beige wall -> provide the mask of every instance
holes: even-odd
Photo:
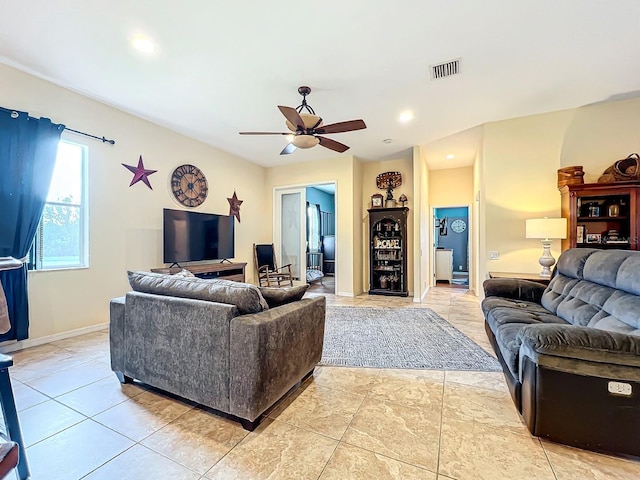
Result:
[[[595,182],[602,172],[618,159],[638,150],[638,132],[640,128],[640,99],[634,99],[591,105],[575,109],[486,124],[484,130],[481,165],[477,176],[480,180],[480,207],[481,236],[479,240],[479,283],[485,278],[488,270],[538,273],[541,268],[536,260],[542,253],[541,241],[525,239],[525,219],[560,215],[560,195],[557,189],[557,168],[571,165],[584,165],[586,183]],[[560,252],[560,240],[555,240],[551,251],[556,259]],[[500,260],[488,261],[489,251],[500,251]]]
[[[89,153],[89,205],[90,265],[88,269],[30,272],[29,277],[30,319],[30,338],[35,339],[108,322],[108,299],[124,294],[129,288],[126,278],[126,270],[147,269],[162,266],[162,208],[180,208],[171,198],[168,185],[170,172],[180,164],[191,163],[202,169],[209,182],[209,197],[197,211],[228,214],[229,205],[226,199],[236,190],[239,198],[243,200],[241,211],[242,222],[236,225],[236,260],[248,262],[248,274],[252,275],[252,242],[271,240],[271,231],[265,199],[269,194],[265,186],[266,169],[239,158],[6,66],[0,64],[0,106],[27,111],[33,116],[45,116],[68,127],[117,140],[114,146],[69,133],[62,134],[69,140],[87,145]],[[150,190],[141,182],[129,188],[132,175],[120,163],[135,164],[142,154],[146,168],[159,170],[149,177],[154,190]]]
[[[429,199],[430,205],[434,208],[453,206],[464,206],[471,205],[474,197],[473,190],[474,185],[473,178],[473,167],[463,167],[461,168],[434,170],[430,172],[429,183]]]
[[[266,176],[266,187],[269,193],[263,200],[267,206],[266,218],[273,219],[273,190],[279,187],[302,186],[336,182],[336,292],[341,295],[352,296],[361,288],[355,283],[361,274],[354,272],[354,246],[358,235],[354,220],[360,216],[360,205],[354,203],[354,170],[357,174],[359,161],[349,156],[344,156],[326,160],[286,165],[268,168]],[[271,239],[272,224],[270,224],[268,234]]]
[[[585,183],[594,183],[607,167],[611,166],[614,162],[640,150],[639,132],[640,128],[640,98],[622,101],[594,104],[570,111],[570,118],[563,134],[560,162],[560,166],[583,165],[585,173]]]
[[[397,200],[403,192],[408,198],[407,207],[409,207],[407,233],[409,239],[407,255],[407,267],[408,289],[413,295],[414,279],[414,242],[414,229],[415,199],[411,198],[414,192],[413,159],[398,159],[383,161],[363,163],[362,186],[363,184],[362,195],[363,216],[365,216],[362,254],[363,262],[363,290],[367,291],[369,287],[369,222],[367,209],[371,208],[371,194],[380,193],[386,197],[386,190],[379,190],[376,186],[376,178],[378,174],[390,171],[399,171],[402,175],[402,185],[393,191],[393,196]]]

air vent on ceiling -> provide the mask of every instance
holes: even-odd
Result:
[[[435,65],[430,65],[431,78],[432,80],[439,79],[452,76],[460,73],[460,58],[458,58],[447,62]]]

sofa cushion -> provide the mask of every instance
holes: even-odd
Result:
[[[129,282],[133,290],[139,292],[209,301],[235,305],[241,314],[260,312],[269,308],[257,287],[251,284],[218,279],[205,279],[185,277],[177,277],[172,275],[150,272],[128,271]]]
[[[519,378],[519,354],[521,343],[521,339],[519,338],[519,334],[523,328],[528,325],[524,323],[508,323],[498,327],[496,334],[496,341],[500,350],[500,352],[506,364],[514,378]]]
[[[569,257],[573,262],[563,261],[563,267],[558,269],[559,273],[550,283],[541,300],[541,305],[573,325],[587,326],[603,330],[640,335],[640,274],[640,252],[617,250],[605,250],[583,249],[589,252],[575,252],[576,249],[565,252],[560,258]],[[576,267],[578,256],[584,261],[581,267]],[[567,264],[575,265],[568,269]]]
[[[309,286],[308,284],[291,287],[258,287],[261,293],[270,308],[272,308],[289,303],[302,299]]]
[[[519,301],[497,297],[487,297],[482,303],[483,312],[492,332],[496,335],[499,327],[505,324],[512,323],[522,324],[555,323],[566,324],[567,322],[546,310],[541,305],[531,302]]]

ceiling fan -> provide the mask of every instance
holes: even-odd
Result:
[[[306,102],[306,96],[311,93],[311,88],[307,86],[300,86],[297,91],[303,96],[302,104],[295,108],[284,106],[277,106],[286,119],[286,125],[290,132],[240,132],[241,135],[281,135],[290,136],[290,143],[279,153],[283,155],[292,153],[298,148],[306,149],[311,148],[319,144],[328,149],[341,153],[349,149],[349,146],[320,135],[346,132],[365,129],[366,125],[363,120],[359,119],[323,125],[323,121]]]

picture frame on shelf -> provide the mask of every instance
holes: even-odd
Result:
[[[586,243],[601,243],[601,234],[587,233],[586,236]]]
[[[576,243],[584,243],[585,239],[584,237],[585,229],[584,225],[578,225],[577,228]]]

